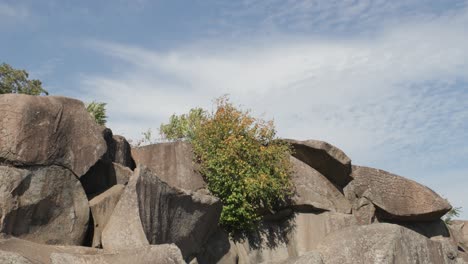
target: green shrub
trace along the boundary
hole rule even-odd
[[[9,65],[3,62],[0,66],[0,94],[16,93],[20,94],[39,95],[43,94],[48,95],[48,92],[42,88],[42,84],[40,80],[29,80],[29,74],[24,70],[18,70],[13,68]]]
[[[289,145],[276,139],[276,132],[272,121],[267,122],[260,119],[253,118],[248,111],[242,111],[233,106],[225,96],[217,100],[217,110],[211,114],[195,109],[199,113],[203,113],[199,123],[185,130],[176,130],[178,133],[165,134],[166,138],[185,135],[188,140],[192,142],[196,158],[200,165],[200,171],[206,180],[210,191],[222,201],[223,207],[220,223],[227,231],[235,233],[254,230],[261,217],[261,213],[268,211],[273,212],[284,203],[286,199],[291,193],[291,184],[289,180],[290,169],[289,156],[291,149]],[[163,125],[160,127],[177,127],[181,118],[172,116],[169,125]]]
[[[86,108],[87,110],[99,125],[105,125],[107,121],[106,110],[106,103],[96,102],[94,101],[88,104],[87,104]]]
[[[443,221],[447,224],[451,224],[452,221],[454,217],[459,217],[462,210],[461,211],[461,207],[453,207],[445,216],[444,214]]]
[[[168,124],[160,124],[160,133],[163,138],[172,140],[189,139],[193,139],[194,132],[200,125],[202,121],[206,120],[207,114],[203,109],[199,108],[195,108],[190,110],[188,114],[184,114],[179,116],[175,115],[172,115]]]

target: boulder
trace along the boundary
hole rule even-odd
[[[273,261],[263,262],[263,264],[324,264],[321,257],[320,253],[312,251],[311,251],[299,257],[295,257],[282,261]]]
[[[376,211],[378,219],[386,219],[402,221],[431,221],[439,219],[451,209],[451,205],[432,190],[418,183],[379,169],[357,166],[353,166],[352,176],[354,179],[346,189],[345,193],[350,200],[364,197],[370,201],[376,206]]]
[[[102,242],[104,249],[118,250],[141,247],[147,244],[159,244],[174,243],[180,248],[185,259],[191,259],[201,248],[217,226],[222,207],[220,201],[215,197],[172,187],[160,179],[147,168],[143,166],[137,167],[114,210],[102,234]]]
[[[196,256],[197,263],[202,264],[235,264],[239,263],[239,258],[235,242],[230,239],[228,233],[221,229],[217,229],[214,233],[208,240],[205,245],[202,251]]]
[[[40,167],[31,167],[27,169],[22,169],[0,165],[0,227],[2,233],[9,234],[32,241],[49,244],[81,245],[86,233],[89,217],[88,201],[79,181],[70,170],[58,166]]]
[[[103,132],[103,136],[106,142],[107,146],[107,151],[102,160],[107,161],[108,163],[112,162],[117,163],[132,170],[136,169],[135,168],[135,163],[132,157],[131,152],[131,147],[127,140],[123,136],[117,135],[113,135],[112,129],[106,128]]]
[[[9,256],[14,256],[21,261],[25,259],[30,262],[25,262],[23,263],[42,264],[50,264],[51,262],[50,257],[52,253],[60,253],[83,254],[91,255],[92,254],[99,254],[101,251],[92,248],[75,246],[62,246],[48,245],[40,244],[12,237],[4,237],[0,239],[0,252],[2,252],[9,253]],[[0,263],[10,263],[8,262],[4,262],[0,261]],[[0,259],[2,261],[2,256]]]
[[[449,226],[452,234],[460,245],[462,247],[468,252],[468,221],[456,220],[452,220]]]
[[[413,231],[398,225],[383,223],[360,226],[353,226],[331,234],[324,239],[317,247],[316,251],[320,252],[324,263],[331,264],[365,264],[369,263],[390,264],[405,263],[409,264],[428,263],[447,264],[456,263],[456,256],[447,256],[444,251],[442,244],[431,240]]]
[[[0,143],[0,163],[25,166],[34,165],[58,165],[68,168],[78,177],[83,175],[106,153],[107,147],[102,133],[104,128],[96,123],[86,110],[84,104],[80,101],[64,97],[46,96],[34,96],[15,94],[0,95]]]
[[[0,263],[7,264],[35,264],[30,261],[22,256],[16,253],[12,252],[2,251],[0,249]]]
[[[96,196],[104,192],[116,184],[120,184],[124,185],[128,183],[129,179],[133,172],[129,168],[117,163],[110,162],[102,160],[99,160],[85,175],[80,178],[80,181],[89,199],[91,199]]]
[[[291,178],[295,191],[295,192],[292,198],[292,206],[304,209],[310,208],[314,210],[318,209],[343,213],[351,213],[351,207],[350,203],[338,189],[325,177],[316,170],[305,163],[291,156],[290,158],[293,172]]]
[[[324,212],[319,214],[309,213],[300,213],[296,214],[289,237],[290,256],[301,256],[310,251],[315,250],[317,246],[327,235],[345,228],[355,225],[356,221],[352,215],[330,212]]]
[[[90,201],[89,202],[93,219],[94,227],[92,247],[102,247],[101,238],[101,234],[114,210],[114,209],[120,198],[122,194],[124,189],[124,185],[119,184],[114,186],[105,192],[97,196]]]
[[[179,249],[174,245],[159,245],[155,246],[149,246],[142,248],[131,250],[115,252],[116,253],[106,253],[90,255],[63,253],[55,253],[51,254],[51,264],[89,264],[93,263],[108,264],[126,264],[130,263],[135,264],[183,264],[187,263],[183,259]]]
[[[316,170],[337,186],[342,188],[350,182],[352,178],[350,177],[351,169],[351,160],[343,151],[332,145],[326,142],[315,140],[298,141],[290,139],[286,139],[285,141],[291,144],[294,151],[293,156],[307,164]]]
[[[194,156],[191,144],[187,142],[178,141],[176,142],[172,142],[156,144],[135,148],[132,149],[132,155],[137,165],[144,165],[154,172],[159,178],[171,186],[188,190],[195,191],[205,188],[206,184],[193,162]]]

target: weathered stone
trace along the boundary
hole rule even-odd
[[[350,172],[351,174],[351,160],[343,151],[332,145],[326,142],[315,140],[298,141],[290,139],[284,140],[292,144],[294,151],[293,156],[307,164],[319,172],[337,186],[343,187],[351,181]]]
[[[32,262],[20,255],[16,253],[12,252],[2,251],[0,249],[0,263],[7,264],[33,264]]]
[[[83,103],[77,100],[63,97],[47,96],[48,97],[13,94],[0,95],[0,153],[0,163],[16,165],[58,165],[66,167],[79,177],[86,173],[106,151],[106,143],[102,135],[103,128],[97,124],[86,110]]]
[[[313,209],[319,209],[344,213],[351,213],[351,206],[349,202],[339,190],[325,177],[316,170],[303,162],[291,156],[290,158],[293,172],[291,176],[291,179],[295,189],[295,193],[292,199],[292,206],[304,209],[310,208]]]
[[[32,167],[28,169],[22,169],[4,166],[0,166],[0,224],[1,232],[36,242],[51,244],[80,245],[83,241],[87,228],[89,217],[88,201],[80,183],[70,170],[58,166],[40,167]]]
[[[92,199],[89,203],[93,219],[94,226],[94,230],[92,246],[95,247],[102,247],[101,238],[102,232],[113,212],[115,207],[119,200],[122,194],[124,189],[124,185],[119,184],[114,186],[105,192],[99,195]]]
[[[135,264],[183,264],[187,263],[183,259],[179,249],[174,245],[159,245],[155,246],[149,246],[142,248],[131,250],[125,250],[113,253],[106,253],[90,255],[63,253],[51,253],[51,264],[89,264],[93,263],[108,264],[126,264],[130,263]]]
[[[390,224],[382,223],[376,224],[350,227],[331,234],[324,239],[317,247],[317,251],[321,253],[324,263],[331,264],[365,264],[369,263],[390,264],[404,263],[411,264],[424,263],[445,264],[456,263],[455,256],[449,256],[445,255],[442,244],[431,240],[413,231],[401,226]]]
[[[104,192],[113,186],[117,184],[122,184],[124,185],[128,183],[129,179],[133,172],[129,168],[117,163],[108,162],[106,161],[100,160],[83,176],[80,179],[84,189],[89,199],[91,199],[96,196]]]
[[[171,186],[188,190],[196,191],[205,187],[206,185],[201,174],[197,170],[193,160],[193,153],[191,144],[187,142],[177,141],[179,142],[160,143],[132,149],[132,155],[137,165],[142,165],[146,166],[156,174],[159,178],[167,183]]]
[[[320,253],[312,251],[305,254],[299,257],[295,257],[282,261],[273,261],[263,262],[263,264],[323,264],[323,262]]]
[[[0,241],[0,251],[7,252],[18,255],[31,262],[26,262],[24,263],[43,264],[51,264],[50,255],[53,253],[60,253],[83,254],[87,254],[87,255],[100,253],[101,251],[91,248],[75,246],[62,246],[46,245],[32,242],[12,237],[3,237]],[[7,263],[9,262],[4,262],[0,261],[0,263]]]
[[[169,186],[144,166],[137,168],[132,176],[111,217],[103,232],[102,238],[103,248],[115,250],[141,247],[148,243],[155,244],[175,243],[180,248],[185,259],[190,259],[198,252],[214,230],[213,227],[217,226],[222,207],[220,201],[214,197]]]
[[[234,242],[229,239],[229,235],[222,229],[218,229],[208,240],[205,245],[203,250],[196,256],[197,263],[202,264],[237,264],[239,259],[236,246]]]
[[[355,196],[359,198],[364,197],[371,201],[376,207],[378,218],[405,221],[430,221],[438,219],[451,209],[450,204],[444,199],[428,188],[411,180],[395,175],[385,171],[366,167],[357,166],[353,166],[352,177],[355,179],[350,183],[350,187],[353,191]]]
[[[328,212],[318,214],[310,213],[300,213],[296,214],[293,224],[292,232],[289,235],[289,244],[291,256],[300,256],[305,254],[310,251],[315,250],[317,245],[329,234],[356,224],[354,217],[352,215]]]
[[[466,252],[468,252],[468,221],[456,220],[452,220],[449,226],[452,234],[461,248]]]
[[[103,136],[106,142],[107,146],[107,151],[102,160],[104,161],[117,163],[132,170],[135,168],[135,163],[132,157],[131,152],[131,147],[127,140],[122,136],[117,135],[113,135],[112,129],[106,128],[103,133]]]

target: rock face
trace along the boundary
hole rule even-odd
[[[32,167],[28,169],[21,169],[4,166],[0,166],[0,225],[2,233],[9,234],[32,241],[51,244],[80,245],[83,241],[87,228],[89,215],[88,201],[80,183],[76,177],[67,169],[56,166],[42,167]]]
[[[455,220],[451,222],[449,226],[451,233],[458,245],[461,249],[463,251],[467,254],[467,262],[468,260],[468,221]]]
[[[352,176],[354,179],[347,188],[347,195],[350,199],[354,199],[364,197],[371,201],[377,208],[378,217],[384,219],[389,219],[405,221],[428,221],[437,220],[451,209],[450,204],[444,199],[428,188],[413,181],[381,170],[365,167],[353,166]],[[349,193],[354,193],[354,197],[349,197]]]
[[[11,264],[33,264],[33,263],[22,256],[16,253],[12,252],[2,251],[0,249],[0,263]]]
[[[296,257],[288,259],[284,261],[273,261],[263,262],[263,264],[324,264],[321,257],[320,253],[312,251],[300,257]]]
[[[155,246],[150,246],[129,251],[121,251],[117,253],[109,253],[89,255],[64,253],[55,253],[51,254],[51,264],[88,264],[92,263],[109,264],[126,264],[130,263],[135,264],[152,264],[156,263],[161,264],[183,264],[187,263],[183,259],[179,249],[173,245],[159,245]]]
[[[457,263],[454,257],[450,258],[444,254],[442,244],[432,241],[425,237],[401,226],[389,224],[373,224],[371,225],[351,227],[329,235],[317,248],[317,251],[321,253],[324,263],[331,264],[365,264],[369,263],[390,264],[405,263],[409,264],[426,263],[435,263],[442,264]]]
[[[50,264],[51,262],[50,257],[52,253],[61,253],[80,254],[84,254],[88,255],[101,253],[96,249],[84,247],[72,246],[59,246],[45,245],[32,242],[12,237],[5,237],[0,239],[0,252],[10,253],[9,256],[14,256],[21,261],[25,259],[30,262],[26,262],[24,263],[43,264]],[[4,262],[0,261],[0,263],[11,263],[9,262]],[[22,256],[20,258],[16,256]],[[0,256],[0,260],[2,259]]]
[[[131,152],[131,147],[127,140],[123,136],[117,135],[113,135],[111,140],[107,140],[108,148],[108,154],[111,161],[113,162],[129,168],[132,170],[135,168],[135,163],[132,157]]]
[[[351,206],[349,202],[339,190],[334,185],[329,182],[327,178],[314,169],[303,162],[291,156],[291,161],[293,172],[291,176],[292,181],[295,188],[295,194],[292,199],[292,204],[297,207],[305,209],[309,208],[314,209],[319,209],[344,213],[351,213]]]
[[[206,184],[194,165],[192,147],[190,143],[180,141],[176,142],[162,143],[132,149],[132,155],[137,165],[143,165],[147,167],[155,173],[162,180],[174,187],[195,191],[204,188]]]
[[[294,151],[293,156],[307,164],[319,172],[327,178],[334,184],[337,186],[342,187],[346,186],[351,180],[350,174],[351,172],[351,160],[344,152],[332,145],[326,142],[315,140],[298,141],[290,139],[284,140],[292,144]]]
[[[103,128],[97,125],[85,108],[83,103],[77,100],[63,97],[46,96],[48,97],[10,94],[0,96],[0,143],[0,163],[15,165],[59,165],[69,169],[79,177],[86,173],[106,151],[106,143],[102,135]]]
[[[199,193],[195,193],[172,187],[161,180],[148,169],[144,167],[138,167],[129,182],[107,225],[104,229],[102,239],[104,249],[110,249],[114,250],[141,247],[148,243],[153,244],[175,243],[181,249],[184,259],[188,259],[200,250],[213,231],[213,227],[217,225],[221,210],[221,204],[217,198]]]
[[[120,184],[124,185],[128,183],[129,179],[133,172],[129,168],[117,163],[108,162],[100,160],[83,176],[80,179],[80,183],[81,182],[89,199],[91,199],[96,196],[104,192],[116,184]]]
[[[114,186],[105,192],[94,198],[89,202],[89,206],[90,206],[94,224],[94,230],[92,246],[95,247],[102,247],[101,238],[101,234],[113,212],[115,207],[119,200],[122,194],[124,189],[124,185],[119,184]]]

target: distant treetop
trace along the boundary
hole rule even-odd
[[[48,95],[48,92],[43,88],[40,80],[32,79],[34,80],[29,80],[29,74],[25,70],[21,70],[15,69],[6,63],[2,63],[0,66],[0,94],[16,93],[20,94],[37,95]]]

